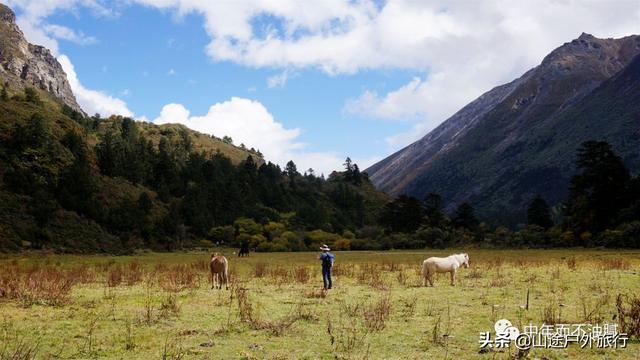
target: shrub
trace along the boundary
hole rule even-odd
[[[640,339],[640,296],[626,296],[619,293],[616,300],[616,306],[618,314],[618,320],[620,327],[620,332],[626,333],[631,337],[636,337],[636,339]]]
[[[424,244],[425,247],[440,248],[444,248],[449,242],[450,237],[449,233],[439,228],[435,227],[422,227],[415,233],[415,237],[420,244]]]
[[[181,264],[177,264],[166,269],[160,277],[160,286],[166,291],[176,293],[186,289],[195,289],[199,287],[199,277],[195,270],[190,266]]]
[[[74,271],[65,271],[55,267],[39,267],[23,268],[16,266],[11,266],[4,269],[0,274],[0,298],[16,299],[27,305],[39,303],[40,304],[57,306],[66,303],[73,287],[77,282]]]
[[[350,250],[351,248],[351,240],[345,239],[339,239],[334,243],[335,250]]]
[[[280,236],[274,240],[274,243],[278,245],[283,245],[287,250],[292,251],[300,251],[305,249],[305,246],[300,235],[294,232],[290,231],[286,231]]]
[[[252,219],[248,218],[240,218],[234,221],[234,226],[240,234],[245,233],[251,235],[255,235],[262,234],[263,230],[263,227]]]
[[[352,232],[348,230],[345,230],[342,235],[343,238],[348,239],[350,240],[355,239],[355,234]]]
[[[35,104],[40,104],[40,99],[39,95],[35,89],[31,87],[27,87],[24,89],[24,93],[25,101]]]
[[[215,242],[222,243],[232,243],[234,238],[235,231],[234,227],[229,225],[230,226],[220,226],[211,228],[209,232],[209,238]]]
[[[340,236],[336,234],[317,229],[317,230],[310,231],[305,234],[309,238],[311,247],[316,248],[323,244],[326,244],[332,247],[337,239],[338,240]]]
[[[369,330],[374,331],[379,331],[383,330],[386,326],[386,322],[390,316],[391,310],[391,303],[389,297],[384,297],[379,300],[373,304],[364,308],[363,313],[364,321],[365,325]]]

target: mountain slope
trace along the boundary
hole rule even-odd
[[[569,178],[574,174],[573,161],[576,147],[582,142],[591,139],[607,139],[634,170],[638,170],[637,153],[640,143],[637,137],[638,126],[637,112],[639,101],[632,85],[640,51],[640,36],[631,36],[619,39],[599,39],[583,33],[579,38],[556,49],[546,57],[541,64],[513,82],[491,90],[464,108],[422,139],[367,169],[371,179],[379,188],[392,194],[404,193],[420,197],[429,192],[441,193],[451,209],[459,203],[467,201],[473,204],[484,218],[493,222],[507,222],[513,224],[523,220],[524,207],[535,194],[540,194],[554,205],[564,199]],[[497,101],[486,101],[488,97]]]
[[[7,84],[10,89],[22,90],[26,85],[47,91],[59,101],[77,111],[82,112],[81,108],[77,103],[64,71],[59,63],[49,50],[41,46],[28,43],[15,21],[15,15],[11,9],[0,3],[0,78],[2,78],[2,84]]]

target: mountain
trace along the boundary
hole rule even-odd
[[[640,36],[635,35],[617,39],[599,39],[583,33],[580,37],[557,48],[543,59],[542,63],[512,82],[492,89],[463,108],[421,139],[367,169],[370,179],[380,189],[393,195],[407,194],[422,198],[429,192],[441,193],[449,211],[462,202],[471,202],[483,219],[493,223],[515,224],[524,221],[525,206],[537,193],[554,205],[565,199],[570,178],[575,172],[574,162],[576,149],[584,141],[593,139],[609,141],[634,173],[640,170],[640,94],[639,70]]]
[[[14,89],[22,89],[26,86],[34,87],[49,92],[59,101],[77,111],[81,112],[82,108],[78,104],[69,84],[65,73],[60,64],[47,48],[37,45],[30,44],[16,24],[14,12],[7,6],[0,4],[0,76],[5,84]]]

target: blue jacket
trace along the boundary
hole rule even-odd
[[[325,267],[332,267],[335,260],[335,256],[332,254],[328,252],[324,253],[323,252],[320,256],[320,261],[322,262],[322,266]]]

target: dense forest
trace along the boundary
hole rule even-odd
[[[404,196],[393,199],[375,189],[367,177],[349,158],[345,160],[343,171],[318,177],[312,169],[300,170],[290,161],[284,169],[263,159],[257,150],[231,146],[226,150],[207,151],[195,142],[203,136],[185,128],[160,127],[120,117],[102,118],[98,115],[90,117],[49,100],[46,94],[30,88],[14,94],[4,85],[0,96],[0,250],[47,249],[66,252],[98,252],[125,253],[137,249],[171,250],[194,247],[239,246],[243,243],[258,251],[297,251],[313,249],[325,242],[337,250],[412,248],[462,246],[503,246],[516,247],[589,246],[640,247],[640,179],[632,176],[606,142],[588,141],[577,152],[576,162],[580,172],[571,182],[570,195],[561,210],[562,218],[552,218],[549,206],[540,196],[530,200],[527,223],[513,230],[503,227],[491,228],[475,216],[473,207],[463,202],[452,215],[444,213],[445,201],[437,194],[428,194],[422,199]],[[227,145],[233,142],[226,136],[221,141]]]
[[[301,172],[292,161],[283,168],[261,159],[259,151],[245,150],[246,159],[234,163],[227,153],[198,151],[193,142],[192,131],[185,129],[161,128],[153,139],[142,127],[149,126],[127,118],[102,119],[98,116],[88,117],[66,106],[59,112],[39,98],[46,95],[29,88],[22,94],[9,95],[3,87],[2,109],[3,127],[0,150],[2,206],[0,212],[1,247],[6,250],[26,248],[86,252],[124,252],[138,248],[168,250],[196,246],[211,246],[215,243],[234,245],[249,240],[252,247],[261,250],[304,250],[324,242],[336,243],[347,249],[357,230],[376,223],[378,212],[387,200],[386,195],[376,191],[356,164],[347,159],[344,172],[331,174],[328,178],[317,176],[311,168]],[[222,140],[227,143],[233,141],[227,137]]]

